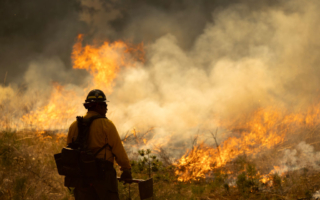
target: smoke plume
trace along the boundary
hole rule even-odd
[[[189,139],[200,130],[215,130],[221,120],[240,117],[258,108],[272,105],[281,106],[294,110],[301,109],[318,98],[320,51],[319,30],[319,14],[320,4],[318,0],[303,1],[252,1],[248,0],[238,1],[190,1],[186,0],[177,2],[165,1],[114,1],[83,0],[79,1],[55,1],[56,7],[35,3],[36,8],[25,5],[17,5],[2,3],[18,9],[13,13],[5,13],[11,17],[1,21],[2,26],[6,28],[0,35],[2,60],[0,73],[9,72],[7,81],[0,89],[0,103],[25,106],[15,116],[18,120],[24,113],[35,112],[48,103],[53,89],[52,83],[56,82],[77,93],[73,100],[77,115],[84,114],[85,110],[80,106],[87,91],[82,91],[91,79],[90,74],[85,71],[72,69],[71,51],[78,33],[84,33],[84,44],[94,44],[98,46],[105,40],[112,42],[119,39],[134,43],[144,43],[145,53],[145,62],[140,62],[134,67],[122,68],[114,82],[113,92],[107,95],[110,101],[108,117],[114,122],[121,135],[131,129],[144,130],[155,126],[155,141],[169,136],[182,141]],[[51,11],[44,14],[43,21],[37,21],[33,10],[41,10],[44,6]],[[1,108],[9,112],[9,106]],[[20,94],[18,99],[12,97]],[[70,121],[76,116],[70,116]]]

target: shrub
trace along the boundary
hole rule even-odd
[[[272,184],[275,189],[281,189],[282,188],[281,181],[281,177],[276,173],[274,174],[273,174],[271,178],[272,180]]]
[[[238,175],[236,183],[239,190],[243,193],[253,192],[258,190],[259,184],[259,178],[260,178],[254,165],[250,164],[248,164],[246,168],[246,172],[242,172],[240,175]]]
[[[194,195],[200,195],[204,193],[205,189],[205,187],[200,185],[195,185],[191,187],[191,190]]]
[[[227,178],[227,174],[220,173],[222,172],[220,171],[215,171],[213,177],[214,177],[212,182],[210,184],[210,190],[212,193],[215,189],[223,186],[227,191],[229,191],[229,187],[227,190],[225,184],[226,184],[228,188],[229,186],[225,181]]]
[[[23,177],[18,178],[15,180],[14,189],[14,200],[24,199],[25,192],[27,180],[27,177],[23,176]]]

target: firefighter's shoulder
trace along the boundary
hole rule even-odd
[[[100,118],[98,119],[94,120],[98,122],[100,122],[98,121],[105,123],[111,124],[114,125],[114,124],[110,119],[106,118]]]
[[[77,121],[76,120],[70,125],[69,129],[73,129],[77,127]]]
[[[110,128],[115,128],[115,125],[114,124],[110,119],[106,118],[100,118],[95,120],[96,125],[99,124],[103,124],[101,125],[106,126]]]

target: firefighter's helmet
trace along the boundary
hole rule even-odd
[[[87,96],[86,101],[85,99],[85,104],[93,103],[98,102],[108,102],[105,95],[102,91],[98,89],[93,89],[95,90],[91,90]]]

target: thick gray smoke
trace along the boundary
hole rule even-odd
[[[199,130],[214,130],[218,125],[218,120],[236,116],[253,110],[261,106],[278,105],[296,108],[306,105],[318,96],[320,53],[320,42],[318,38],[320,17],[320,2],[316,0],[304,1],[297,0],[289,1],[228,1],[213,1],[209,4],[204,1],[180,1],[176,3],[168,1],[116,1],[82,0],[76,4],[68,5],[73,12],[53,14],[47,18],[47,24],[34,39],[41,38],[41,43],[32,42],[21,36],[14,40],[14,46],[9,45],[8,38],[15,38],[8,32],[1,34],[1,41],[6,41],[7,46],[1,48],[7,50],[16,51],[20,54],[27,53],[31,58],[23,59],[26,63],[19,62],[17,56],[9,56],[2,61],[1,74],[9,70],[8,77],[13,76],[10,86],[1,86],[0,104],[6,100],[5,96],[12,97],[19,86],[14,83],[27,85],[21,93],[29,101],[31,92],[49,97],[52,82],[58,82],[63,85],[68,85],[78,92],[83,88],[88,74],[80,70],[71,70],[70,53],[77,34],[84,33],[85,43],[98,42],[120,39],[133,42],[145,42],[146,62],[136,67],[122,69],[115,81],[114,92],[108,96],[110,112],[109,116],[117,126],[121,134],[133,128],[142,130],[155,126],[155,141],[170,135],[181,140],[188,139]],[[28,44],[37,46],[30,52],[22,49],[18,51],[18,47]],[[37,110],[40,105],[47,105],[43,101],[39,106],[32,104],[26,111]],[[53,24],[51,16],[59,16]],[[78,108],[80,115],[85,110]],[[25,28],[27,34],[30,29]]]
[[[212,12],[212,17],[195,40],[192,46],[187,50],[179,45],[179,36],[172,33],[165,34],[147,46],[147,61],[143,68],[125,70],[121,75],[114,91],[110,97],[119,110],[113,117],[120,124],[124,116],[129,117],[125,124],[126,128],[139,125],[143,126],[150,125],[165,127],[173,132],[194,128],[211,129],[215,127],[215,116],[224,117],[229,117],[244,113],[260,106],[277,105],[285,105],[295,109],[316,98],[319,82],[319,56],[317,34],[319,15],[317,11],[320,4],[314,1],[303,4],[299,1],[291,1],[277,6],[254,10],[249,5],[243,4],[231,5],[223,9]],[[182,134],[183,138],[189,134]]]

